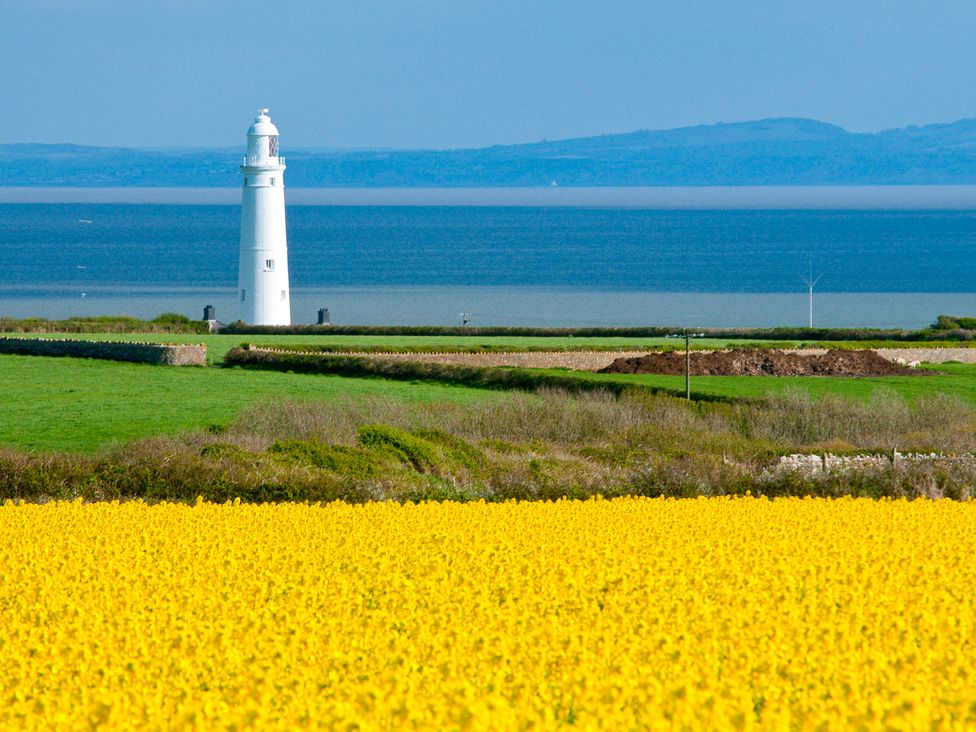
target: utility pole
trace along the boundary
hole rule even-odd
[[[809,299],[808,302],[808,327],[813,329],[813,296],[814,286],[819,282],[823,275],[821,272],[815,279],[812,274],[812,254],[808,262],[808,275],[800,278],[804,281],[808,288]]]
[[[691,368],[690,361],[690,342],[692,338],[704,337],[706,334],[703,332],[692,332],[687,328],[683,328],[681,334],[668,334],[665,338],[684,338],[685,342],[685,398],[691,400],[690,377],[690,372]]]

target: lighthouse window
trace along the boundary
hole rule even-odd
[[[286,290],[282,290],[281,293],[281,301],[285,301],[287,298],[287,292]]]
[[[266,269],[271,270],[275,269],[274,268],[274,261],[273,259],[270,259],[266,260],[265,265]]]
[[[273,186],[275,185],[276,178],[270,178],[270,185]]]
[[[269,136],[269,155],[272,157],[278,156],[279,152],[278,136]]]

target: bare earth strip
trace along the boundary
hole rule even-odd
[[[354,355],[389,360],[473,366],[514,366],[532,368],[564,368],[576,370],[595,371],[607,366],[619,357],[638,357],[644,355],[647,351],[599,352],[582,351],[576,352],[467,353],[351,353],[342,355]]]
[[[595,371],[606,367],[617,358],[631,358],[645,355],[648,351],[628,351],[606,352],[579,351],[573,352],[474,353],[354,353],[344,354],[389,360],[474,366],[515,366],[533,368],[564,368],[576,370]],[[976,364],[976,348],[904,348],[900,349],[876,349],[878,354],[891,361],[906,363],[918,362],[941,363],[948,361],[957,361]],[[788,352],[804,355],[825,354],[825,349],[795,349]]]

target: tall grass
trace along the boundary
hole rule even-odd
[[[976,481],[976,461],[935,460],[923,464],[818,475],[799,475],[768,470],[779,454],[798,452],[972,451],[976,445],[976,413],[968,404],[939,397],[909,403],[893,393],[879,393],[867,403],[837,398],[811,400],[802,393],[789,393],[750,404],[706,404],[636,391],[622,394],[549,392],[512,394],[510,398],[457,404],[409,404],[389,398],[338,398],[330,402],[282,401],[253,406],[227,428],[138,441],[94,456],[42,455],[0,451],[0,498],[82,497],[93,499],[133,497],[186,500],[202,495],[211,500],[401,500],[435,498],[538,499],[570,496],[639,494],[685,496],[744,493],[842,495],[969,496]]]
[[[846,399],[836,395],[822,395],[814,399],[806,391],[790,390],[768,398],[760,404],[737,406],[736,411],[740,413],[750,435],[806,449],[813,449],[827,445],[847,445],[849,450],[891,450],[897,448],[928,452],[933,451],[964,452],[974,449],[974,408],[960,399],[937,393],[910,403],[889,389],[878,389],[865,401]]]
[[[291,401],[269,409],[268,403],[260,404],[244,412],[227,431],[226,436],[249,439],[259,436],[265,439],[309,439],[351,445],[361,424],[381,423],[407,430],[441,430],[469,440],[499,439],[523,442],[540,440],[557,444],[574,445],[588,440],[605,439],[648,422],[648,409],[639,402],[629,399],[618,400],[607,392],[587,393],[573,397],[563,392],[546,390],[538,393],[514,392],[511,397],[488,404],[449,404],[440,402],[410,405],[398,400],[379,397],[360,399],[340,398],[328,403]]]

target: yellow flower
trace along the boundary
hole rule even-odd
[[[282,505],[63,502],[0,506],[0,728],[395,729],[874,729],[964,728],[976,725],[976,562],[976,503],[797,499],[746,499],[627,499],[550,502]]]

